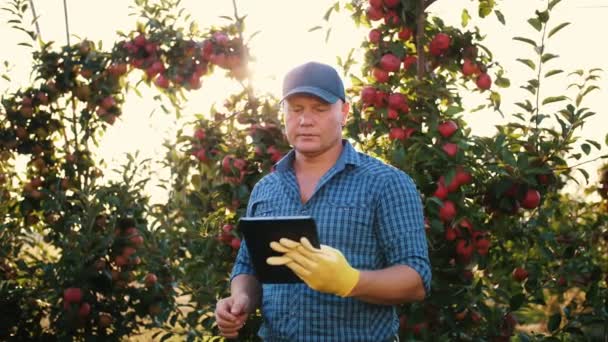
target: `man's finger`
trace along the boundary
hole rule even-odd
[[[310,259],[306,256],[300,253],[298,253],[300,252],[296,250],[285,254],[285,256],[289,258],[303,268],[309,270],[311,270],[315,268],[317,264],[315,261]]]
[[[285,265],[292,270],[297,276],[303,280],[306,280],[303,278],[305,278],[311,275],[310,271],[302,267],[296,263],[292,262]]]
[[[274,266],[278,266],[285,265],[290,262],[292,262],[292,258],[291,260],[290,258],[285,256],[280,256],[282,257],[271,257],[267,258],[267,264]]]
[[[296,248],[301,245],[299,244],[301,243],[285,238],[281,238],[279,241],[281,245],[282,245],[287,248],[292,249]]]
[[[270,244],[271,249],[272,249],[277,252],[282,253],[286,253],[292,250],[288,248],[277,242],[273,241]]]
[[[233,322],[237,321],[237,317],[233,315],[229,312],[228,311],[218,310],[216,313],[216,320],[218,319],[223,321],[226,322]]]
[[[306,237],[302,237],[300,241],[302,245],[303,246],[308,250],[312,252],[320,252],[320,249],[318,249],[313,246],[312,245]]]

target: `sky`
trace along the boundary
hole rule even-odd
[[[369,30],[365,28],[356,28],[345,10],[331,17],[332,32],[329,41],[325,42],[325,30],[307,32],[314,26],[327,25],[321,18],[333,0],[236,0],[240,15],[247,14],[246,24],[248,34],[260,31],[251,41],[250,50],[255,57],[253,82],[256,89],[279,96],[282,75],[293,66],[311,60],[336,65],[336,56],[345,57],[351,48],[358,48]],[[507,27],[500,24],[494,16],[481,20],[474,18],[467,28],[478,26],[486,37],[483,43],[493,52],[495,59],[505,68],[512,85],[507,89],[501,89],[505,119],[499,113],[489,110],[464,114],[475,135],[492,135],[495,131],[494,126],[509,120],[509,114],[517,111],[513,104],[526,96],[527,92],[518,87],[533,76],[528,68],[514,59],[532,57],[527,45],[513,40],[513,36],[524,36],[537,40],[539,36],[526,21],[538,9],[546,7],[547,0],[498,0],[499,7],[507,21]],[[553,37],[547,44],[547,52],[558,54],[560,58],[551,62],[551,68],[562,68],[568,70],[600,68],[608,70],[608,46],[598,30],[608,14],[608,0],[563,0],[552,13],[551,26],[567,21],[573,23]],[[158,102],[150,100],[157,92],[143,88],[142,99],[130,93],[123,108],[123,115],[105,135],[97,152],[110,166],[124,163],[126,154],[139,150],[142,157],[161,159],[165,152],[162,144],[165,139],[171,139],[180,125],[172,115],[164,114],[158,107]],[[117,30],[127,32],[135,28],[135,17],[129,15],[133,2],[128,0],[66,0],[71,43],[83,38],[104,42],[102,46],[109,47],[118,39]],[[3,39],[4,48],[0,50],[0,62],[9,61],[11,82],[0,80],[0,92],[13,91],[30,84],[31,49],[16,44],[27,39],[25,35],[9,27],[7,13],[0,14],[0,35]],[[188,94],[189,99],[184,109],[185,118],[195,113],[206,113],[213,103],[221,104],[225,96],[238,91],[239,87],[232,81],[225,79],[221,73],[203,79],[203,88]],[[36,9],[42,38],[60,44],[66,44],[66,33],[63,0],[32,0]],[[604,73],[599,85],[602,89],[589,95],[585,105],[597,113],[582,130],[581,135],[602,143],[605,155],[607,148],[604,142],[608,129],[606,102],[608,95],[608,76]],[[233,14],[232,0],[183,0],[181,4],[201,28],[227,23],[218,16]],[[476,0],[440,0],[431,6],[430,13],[440,17],[449,25],[460,26],[461,8],[467,8],[474,15]],[[558,75],[542,86],[542,97],[566,94],[566,84],[573,79]],[[467,108],[473,108],[486,96],[473,93],[464,97]],[[601,165],[601,160],[587,166],[593,180],[597,179],[597,167]],[[151,188],[153,199],[162,199],[163,195],[157,189]],[[594,150],[586,160],[601,154]],[[159,176],[166,176],[163,170],[155,169]]]

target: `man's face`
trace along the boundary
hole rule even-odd
[[[349,104],[338,100],[335,104],[328,103],[317,97],[303,94],[296,94],[286,99],[284,104],[285,114],[285,126],[287,139],[297,152],[310,156],[316,156],[321,154],[337,144],[341,144],[342,134],[342,127],[345,123],[349,108]]]

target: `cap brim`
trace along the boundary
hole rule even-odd
[[[303,87],[297,87],[293,89],[284,95],[281,101],[283,101],[289,97],[298,94],[307,94],[312,95],[318,97],[327,102],[332,104],[338,101],[340,98],[331,93],[324,90],[316,87],[305,86]]]

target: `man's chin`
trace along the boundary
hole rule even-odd
[[[317,155],[321,153],[322,151],[321,147],[317,144],[304,143],[300,143],[295,146],[296,151],[303,154],[310,155]]]

